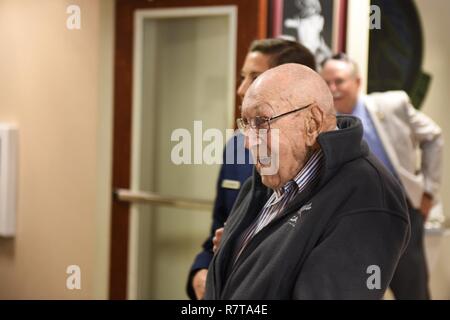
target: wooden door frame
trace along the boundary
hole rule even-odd
[[[240,75],[240,69],[243,64],[250,43],[255,39],[265,38],[267,34],[267,11],[268,7],[267,0],[167,0],[161,1],[155,0],[151,2],[147,0],[116,0],[114,78],[113,160],[112,187],[113,191],[119,188],[127,189],[130,187],[131,165],[132,99],[134,19],[134,12],[139,9],[154,8],[162,8],[235,5],[238,9],[237,27],[236,75]],[[114,194],[111,209],[111,216],[109,294],[109,299],[127,299],[129,229],[130,223],[130,205],[117,199]],[[239,109],[236,103],[235,110],[235,117]],[[238,86],[238,81],[236,81],[236,91]]]

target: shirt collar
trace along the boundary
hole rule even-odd
[[[364,102],[361,96],[358,96],[357,100],[353,108],[351,113],[349,113],[349,114],[354,116],[358,116],[365,112],[365,107]],[[349,115],[346,113],[345,113],[337,112],[337,115]]]
[[[358,97],[357,101],[355,105],[351,114],[354,116],[361,117],[365,114],[365,108],[364,103],[361,97]]]
[[[323,153],[320,148],[313,153],[304,166],[297,174],[293,179],[287,182],[284,186],[280,188],[275,190],[275,193],[277,198],[281,197],[284,193],[291,191],[292,188],[297,188],[299,192],[303,191],[306,187],[310,181],[311,181],[317,176],[319,169],[321,163],[323,158]]]

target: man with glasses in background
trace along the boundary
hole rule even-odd
[[[396,299],[429,299],[428,274],[424,246],[424,223],[429,213],[440,187],[442,171],[443,141],[441,129],[435,122],[412,106],[406,93],[402,91],[394,91],[364,95],[359,95],[360,83],[360,77],[356,63],[344,54],[338,54],[322,63],[321,75],[327,83],[332,93],[336,111],[341,114],[349,114],[360,118],[364,127],[364,137],[371,150],[395,178],[399,181],[406,193],[408,202],[409,216],[411,223],[411,238],[408,246],[400,261],[391,283],[391,288]],[[417,169],[417,147],[421,152],[421,165]]]

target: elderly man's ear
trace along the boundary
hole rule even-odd
[[[316,105],[313,105],[310,109],[307,115],[305,120],[306,138],[306,145],[309,147],[317,147],[316,141],[318,136],[322,131],[324,124],[324,115],[323,110]]]

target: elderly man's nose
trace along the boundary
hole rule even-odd
[[[255,129],[250,128],[247,134],[246,135],[245,144],[246,148],[250,149],[253,147],[257,146],[260,142],[260,140],[257,134],[256,133]]]

